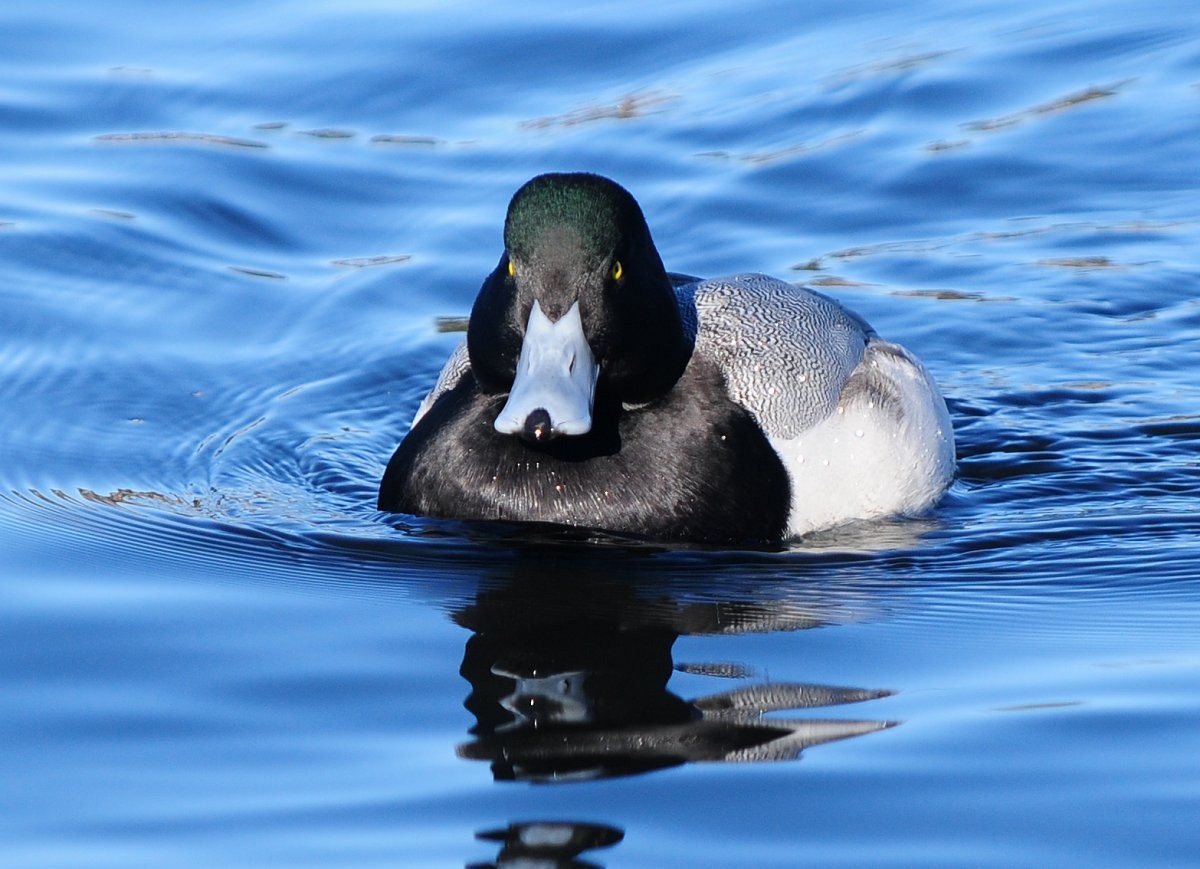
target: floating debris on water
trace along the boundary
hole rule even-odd
[[[405,262],[411,259],[411,255],[376,255],[372,256],[345,258],[332,260],[331,264],[335,266],[354,268],[366,268],[397,264]]]
[[[182,131],[136,131],[131,132],[100,134],[92,138],[95,142],[120,144],[198,144],[215,146],[264,149],[270,147],[267,143],[251,139],[215,134],[211,134]]]

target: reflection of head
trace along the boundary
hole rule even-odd
[[[477,634],[469,640],[460,673],[473,685],[465,704],[478,720],[470,732],[478,739],[459,748],[463,757],[492,760],[495,778],[538,780],[603,777],[630,774],[682,762],[669,758],[610,750],[595,741],[605,734],[686,722],[694,715],[689,705],[666,689],[671,673],[670,647],[676,636],[660,631],[606,633],[585,626],[578,629],[517,634]]]

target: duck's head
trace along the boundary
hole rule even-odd
[[[505,252],[483,285],[469,317],[468,346],[472,368],[482,390],[509,395],[494,424],[497,431],[535,442],[590,432],[597,393],[626,405],[643,404],[666,394],[682,373],[690,353],[673,290],[638,203],[623,187],[598,175],[580,173],[539,175],[519,189],[510,203],[504,227]]]

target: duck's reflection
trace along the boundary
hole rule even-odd
[[[681,634],[801,629],[823,623],[814,608],[755,602],[685,600],[659,590],[653,597],[625,578],[582,575],[577,564],[565,575],[559,565],[540,563],[497,588],[479,591],[473,605],[458,610],[455,620],[472,631],[460,672],[472,685],[465,705],[476,717],[471,740],[458,747],[460,757],[489,761],[495,779],[537,782],[579,781],[643,773],[691,762],[792,760],[809,746],[873,732],[891,726],[893,722],[770,715],[858,702],[888,696],[889,691],[789,682],[757,683],[686,700],[667,688],[674,666],[671,647]],[[688,672],[739,674],[737,665],[686,666]]]
[[[506,867],[540,867],[544,869],[595,869],[594,864],[575,859],[579,854],[589,850],[608,847],[620,842],[624,835],[621,830],[606,825],[563,821],[537,821],[510,824],[507,828],[476,833],[476,839],[502,842],[500,851],[493,863],[468,864],[468,869],[502,869]]]

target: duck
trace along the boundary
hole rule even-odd
[[[847,523],[924,514],[938,503],[955,474],[954,432],[945,401],[928,369],[903,346],[881,339],[864,319],[820,292],[756,272],[708,279],[666,271],[639,203],[623,186],[600,174],[544,173],[524,183],[511,198],[503,227],[503,251],[472,304],[465,338],[450,355],[382,474],[377,505],[380,511],[457,520],[547,523],[649,540],[726,545],[775,545]]]

